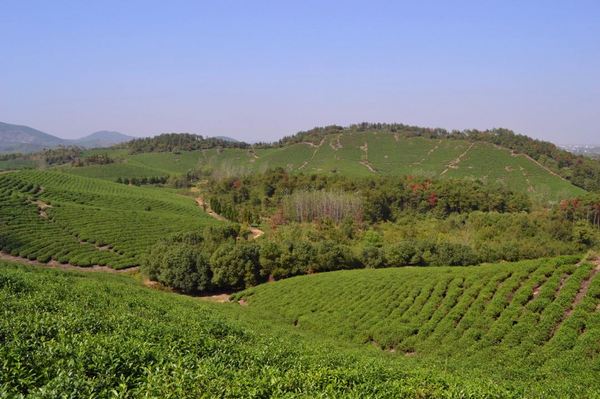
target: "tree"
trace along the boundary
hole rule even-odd
[[[212,281],[215,285],[223,288],[240,289],[255,285],[262,281],[260,272],[259,247],[253,243],[243,243],[239,244],[227,243],[222,245],[215,251],[211,257],[210,262],[213,273]]]

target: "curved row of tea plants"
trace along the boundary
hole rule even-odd
[[[535,380],[562,378],[560,384],[571,386],[572,393],[587,396],[592,391],[599,393],[600,352],[600,266],[587,262],[579,264],[577,257],[562,257],[554,259],[527,261],[517,263],[448,268],[442,267],[342,271],[293,278],[251,288],[235,296],[245,299],[255,311],[303,330],[346,341],[373,344],[398,356],[405,355],[422,359],[425,364],[441,364],[451,369],[478,370],[488,377],[491,369],[496,380],[528,379]]]

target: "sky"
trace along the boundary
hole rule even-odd
[[[23,124],[65,138],[75,138],[100,130],[114,130],[137,136],[171,132],[189,132],[211,136],[224,135],[247,141],[272,140],[317,126],[368,122],[394,122],[451,129],[508,127],[516,132],[562,144],[600,143],[600,1],[459,1],[257,1],[110,1],[44,1],[0,0],[0,122]]]

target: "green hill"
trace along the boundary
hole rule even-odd
[[[8,253],[44,262],[51,260],[85,266],[96,265],[107,265],[117,268],[138,265],[142,255],[161,238],[173,233],[202,229],[217,222],[199,209],[192,198],[179,195],[167,189],[136,187],[95,179],[81,177],[55,171],[22,171],[0,175],[0,248]]]
[[[418,351],[412,357],[383,352],[370,345],[343,344],[305,329],[306,318],[296,326],[264,318],[258,291],[250,301],[250,306],[210,303],[189,297],[148,289],[129,276],[103,273],[70,272],[23,266],[0,261],[0,337],[0,397],[129,397],[194,398],[203,397],[242,398],[284,397],[289,398],[449,398],[598,397],[597,366],[592,326],[579,333],[579,339],[591,341],[583,354],[572,349],[559,356],[547,358],[546,374],[536,368],[522,368],[520,363],[504,365],[515,372],[509,376],[490,372],[484,379],[468,364],[456,363],[458,351],[438,362]],[[346,311],[353,317],[359,307],[368,311],[368,303],[379,311],[376,298],[368,299],[368,292],[344,302],[344,308],[329,308],[334,315]],[[582,303],[564,324],[590,313],[583,312],[597,303],[598,285],[592,285]],[[513,281],[505,275],[520,268],[536,269],[533,264],[499,267],[494,280]],[[337,288],[343,287],[351,273],[332,273],[306,279],[341,277]],[[463,269],[440,269],[440,276],[460,278]],[[327,293],[328,299],[337,304],[346,294],[340,290]],[[587,266],[571,273],[577,282],[590,270]],[[433,299],[414,307],[436,308],[437,302]],[[545,300],[539,311],[552,309],[552,303]],[[347,288],[359,294],[360,280],[355,279],[357,284]],[[308,298],[316,313],[322,313],[315,300]],[[264,286],[266,290],[287,286],[277,283]],[[568,261],[560,269],[566,272],[574,268]],[[292,298],[298,290],[289,295],[279,289],[282,298]],[[412,279],[416,283],[425,290],[430,284]],[[449,289],[446,303],[457,297]],[[573,284],[567,282],[564,290],[571,292]],[[392,282],[388,282],[388,291],[392,297]],[[374,284],[382,285],[381,279],[375,279]],[[318,284],[313,292],[325,287]]]
[[[468,370],[490,376],[493,369],[493,380],[527,379],[532,380],[552,379],[577,386],[568,396],[588,396],[586,389],[593,388],[597,394],[600,387],[597,378],[600,368],[600,280],[598,263],[579,263],[575,257],[530,261],[511,264],[468,267],[408,268],[333,272],[293,278],[252,288],[237,295],[258,313],[267,315],[275,322],[284,323],[306,332],[343,341],[377,347],[397,358],[414,358],[431,367],[436,365],[458,372]],[[531,392],[532,396],[545,396],[540,392]]]
[[[584,190],[574,186],[570,182],[526,155],[513,153],[509,150],[490,143],[453,139],[434,139],[419,137],[406,137],[385,132],[327,134],[317,142],[303,142],[287,144],[280,147],[258,148],[254,149],[218,148],[190,152],[172,153],[168,152],[125,155],[122,162],[104,166],[92,166],[68,169],[69,173],[112,180],[122,177],[147,177],[180,174],[192,169],[202,168],[220,176],[230,176],[263,171],[269,168],[281,167],[292,172],[326,174],[337,173],[352,176],[391,175],[410,175],[443,178],[469,178],[500,182],[517,191],[528,193],[542,201],[554,201],[583,194]]]

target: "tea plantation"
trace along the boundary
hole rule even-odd
[[[54,261],[81,266],[106,265],[117,268],[139,265],[140,256],[161,238],[169,234],[202,229],[217,222],[199,209],[192,198],[179,195],[172,191],[164,189],[128,186],[107,181],[76,176],[56,171],[23,171],[0,175],[0,249],[10,254],[43,262]]]
[[[498,385],[482,379],[463,379],[442,371],[426,371],[397,363],[374,351],[341,346],[331,341],[296,333],[289,327],[266,322],[237,304],[213,304],[193,298],[147,289],[129,276],[101,273],[48,270],[0,262],[0,377],[0,397],[5,398],[240,398],[412,398],[519,397],[523,388]]]
[[[183,174],[192,169],[204,169],[220,176],[234,176],[255,172],[262,172],[270,168],[281,167],[291,172],[326,174],[337,173],[351,176],[400,175],[410,175],[441,178],[467,178],[504,183],[513,190],[527,193],[541,201],[555,201],[580,195],[585,192],[524,155],[513,154],[508,150],[488,143],[443,139],[436,140],[419,137],[408,138],[386,133],[368,132],[327,135],[318,143],[295,143],[279,147],[251,149],[212,149],[174,153],[168,152],[125,155],[119,150],[107,150],[107,154],[121,160],[110,165],[96,165],[64,169],[69,173],[115,181],[119,178],[145,178]]]
[[[473,375],[486,376],[496,381],[546,381],[546,389],[536,385],[528,394],[532,396],[553,392],[550,396],[573,396],[588,397],[600,394],[600,280],[598,263],[581,262],[574,256],[553,259],[471,267],[403,268],[391,269],[343,271],[298,277],[255,287],[238,294],[236,298],[245,300],[256,312],[268,315],[273,321],[287,324],[301,330],[347,342],[375,346],[395,358],[410,358],[430,367],[434,364],[461,373],[468,369]]]

